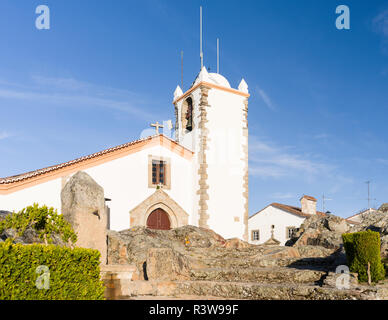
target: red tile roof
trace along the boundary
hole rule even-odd
[[[294,214],[298,216],[307,218],[313,215],[309,214],[308,214],[301,211],[301,208],[293,206],[277,203],[271,203],[271,204],[267,206],[261,210],[249,217],[250,218],[261,212],[268,207],[271,206],[275,207],[290,213]],[[318,211],[316,211],[316,214],[323,217],[327,215],[326,214],[322,212]]]
[[[0,178],[0,185],[4,185],[13,183],[17,182],[38,176],[67,167],[71,166],[89,159],[97,158],[110,153],[113,153],[119,150],[138,144],[142,142],[147,142],[158,138],[163,139],[167,139],[167,142],[172,143],[178,147],[182,148],[191,153],[191,151],[185,148],[175,141],[161,134],[159,134],[136,140],[126,143],[95,153],[88,155],[66,162],[52,166],[16,175],[3,178]]]

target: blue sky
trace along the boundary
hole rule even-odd
[[[212,71],[216,71],[216,37],[221,39],[220,71],[235,88],[242,77],[247,81],[251,95],[249,103],[250,156],[250,214],[273,202],[298,205],[300,196],[307,194],[318,198],[318,209],[322,208],[322,193],[332,200],[326,202],[326,208],[335,214],[346,217],[367,206],[367,180],[371,180],[372,204],[376,206],[388,201],[388,1],[358,1],[306,0],[238,1],[94,1],[58,0],[52,1],[2,0],[0,6],[0,178],[66,161],[138,138],[141,131],[154,121],[173,119],[172,95],[176,85],[180,83],[180,51],[184,51],[184,90],[188,89],[199,70],[199,5],[204,9],[204,62]],[[49,5],[51,13],[51,30],[35,29],[35,8],[41,4]],[[350,30],[337,30],[335,8],[343,3],[350,7]]]

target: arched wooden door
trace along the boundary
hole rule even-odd
[[[151,229],[168,230],[170,229],[170,222],[168,214],[162,209],[158,208],[151,212],[147,219],[147,227]]]

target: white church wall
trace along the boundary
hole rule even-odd
[[[190,182],[191,162],[185,159],[173,152],[161,146],[154,147],[145,149],[130,155],[103,164],[99,166],[90,168],[85,171],[93,177],[104,189],[105,193],[105,197],[111,199],[107,204],[110,208],[110,228],[113,230],[122,230],[130,227],[129,211],[134,208],[155,192],[155,187],[151,188],[148,187],[148,155],[171,158],[171,189],[164,189],[164,191],[186,211],[190,215],[192,211],[191,200],[191,187]]]
[[[170,150],[162,146],[154,146],[137,152],[84,170],[88,174],[100,185],[104,188],[105,197],[111,199],[107,204],[110,208],[110,229],[119,231],[130,227],[130,220],[129,211],[142,202],[153,193],[155,192],[155,188],[148,188],[148,155],[170,158],[171,164],[171,189],[164,189],[165,192],[187,212],[190,216],[192,212],[192,167],[191,160],[182,157]],[[6,195],[0,195],[0,210],[18,211],[27,206],[35,202],[56,208],[60,213],[61,205],[60,193],[62,186],[62,177]]]
[[[5,210],[13,212],[13,211],[17,212],[28,206],[38,203],[40,205],[46,205],[49,207],[53,207],[60,211],[61,204],[60,193],[62,185],[61,177],[57,179],[53,180],[24,189],[18,191],[10,194],[4,195],[0,195],[0,210]]]
[[[276,226],[274,227],[274,238],[281,242],[280,245],[284,245],[288,239],[287,234],[287,227],[294,227],[299,228],[305,219],[305,218],[289,213],[273,206],[269,206],[260,212],[255,215],[250,217],[248,221],[249,238],[249,242],[255,244],[261,244],[265,242],[270,239],[271,235],[272,225]],[[259,241],[252,241],[252,230],[259,230],[260,237]]]
[[[208,169],[207,167],[209,191],[208,189],[209,198],[208,202],[209,224],[210,228],[228,238],[234,237],[243,238],[245,228],[244,224],[245,200],[243,196],[244,168],[244,160],[243,145],[247,142],[243,135],[243,117],[244,97],[228,92],[215,89],[209,89],[208,102],[210,106],[207,110],[207,115],[208,123],[206,124],[209,130],[208,139],[208,150],[206,150]]]

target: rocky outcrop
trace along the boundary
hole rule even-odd
[[[353,226],[352,231],[370,230],[379,232],[383,235],[387,234],[388,232],[388,211],[383,211],[377,210],[379,211],[369,213],[363,215],[361,223],[357,224]]]
[[[379,208],[378,210],[381,212],[385,213],[388,212],[388,203],[383,203]]]
[[[149,248],[148,251],[146,263],[146,277],[150,280],[190,280],[190,270],[191,268],[188,259],[183,255],[176,251],[169,248]]]
[[[302,247],[307,245],[320,246],[330,249],[337,250],[344,256],[342,236],[343,233],[370,230],[379,232],[381,237],[381,253],[383,257],[388,257],[388,210],[385,211],[386,206],[382,205],[379,210],[364,215],[361,222],[354,225],[352,225],[342,218],[333,215],[329,215],[324,217],[315,215],[306,219],[299,229],[293,236],[291,240],[286,243],[286,245],[297,247]]]
[[[180,253],[184,254],[190,250],[201,249],[206,249],[227,246],[227,241],[222,237],[216,233],[207,229],[190,226],[186,226],[179,228],[168,230],[156,230],[138,226],[136,226],[130,229],[118,232],[114,231],[108,231],[108,264],[134,264],[137,268],[137,275],[139,279],[144,279],[145,268],[148,255],[148,250],[152,248],[168,248],[172,250],[172,255]]]
[[[62,213],[64,217],[72,226],[78,238],[75,246],[100,250],[101,255],[101,262],[106,264],[107,250],[106,238],[107,226],[107,214],[105,204],[104,192],[103,188],[96,183],[87,173],[80,171],[71,177],[62,190],[61,195]]]
[[[150,275],[148,270],[150,266],[148,253],[158,248],[168,253],[168,266],[163,266],[166,270],[177,261],[175,257],[182,257],[182,261],[192,270],[215,269],[221,268],[232,273],[240,269],[263,267],[287,266],[291,264],[302,266],[309,264],[331,266],[334,262],[333,254],[334,250],[317,246],[303,246],[295,247],[252,245],[237,239],[226,240],[211,230],[192,226],[186,226],[169,230],[153,230],[143,227],[138,226],[119,232],[113,231],[108,231],[108,264],[131,264],[136,266],[137,270],[133,278],[143,280]],[[157,255],[158,259],[163,260],[163,255]],[[160,262],[154,260],[152,265],[156,265]]]
[[[333,215],[321,216],[315,215],[306,219],[299,229],[294,235],[287,245],[297,246],[296,247],[309,245],[320,246],[330,249],[341,249],[342,245],[342,234],[348,232],[351,228],[350,224],[344,219]]]
[[[325,277],[323,281],[323,286],[327,287],[336,288],[340,286],[345,286],[349,289],[353,289],[358,287],[359,286],[357,274],[355,273],[350,273],[346,274],[342,273],[329,272]]]
[[[192,296],[205,298],[210,296],[222,298],[247,299],[376,299],[388,297],[387,284],[380,287],[363,286],[358,284],[356,275],[350,274],[350,288],[339,290],[337,281],[341,274],[335,274],[336,266],[346,263],[344,253],[336,248],[317,245],[279,246],[253,245],[234,239],[227,240],[210,230],[191,226],[186,226],[169,230],[153,230],[138,226],[121,232],[108,231],[108,264],[134,265],[135,269],[130,279],[119,280],[117,295],[127,298],[141,296],[160,296],[177,297]],[[339,233],[349,226],[334,216],[324,221],[314,221],[318,228],[326,228],[329,233]]]

